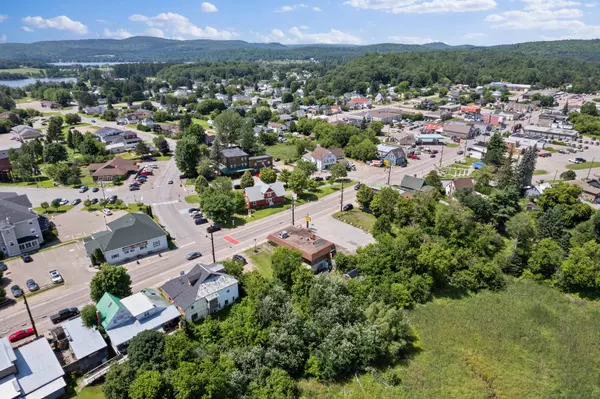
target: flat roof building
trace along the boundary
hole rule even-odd
[[[528,125],[523,128],[524,132],[531,135],[538,135],[542,136],[547,139],[572,139],[576,138],[580,135],[576,130],[555,128],[551,127],[545,127],[532,125]]]
[[[306,229],[293,226],[288,226],[284,228],[268,235],[267,239],[271,243],[277,246],[281,246],[297,250],[301,252],[303,260],[310,265],[313,271],[317,272],[321,270],[330,269],[331,265],[331,260],[336,251],[336,247],[334,243],[317,236],[311,231]]]

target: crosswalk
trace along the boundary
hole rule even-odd
[[[164,205],[169,205],[178,203],[181,201],[175,200],[171,201],[164,202],[150,204],[153,206]]]

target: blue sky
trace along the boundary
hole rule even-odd
[[[346,44],[366,44],[388,42],[415,44],[439,41],[454,45],[461,44],[489,45],[539,40],[551,40],[573,38],[589,39],[600,37],[600,17],[596,0],[573,1],[569,0],[335,0],[294,2],[258,0],[214,0],[210,3],[193,0],[160,1],[154,0],[105,0],[99,3],[82,0],[31,0],[13,1],[3,0],[0,6],[0,42],[30,42],[48,40],[103,38],[123,39],[132,36],[144,35],[180,39],[237,39],[252,42],[279,42],[285,44],[313,43]]]

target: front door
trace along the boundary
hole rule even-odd
[[[271,198],[267,198],[267,202],[269,206],[273,206],[273,199]]]

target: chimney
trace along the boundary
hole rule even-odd
[[[102,317],[101,313],[98,311],[96,311],[97,323],[99,327],[101,325]]]

